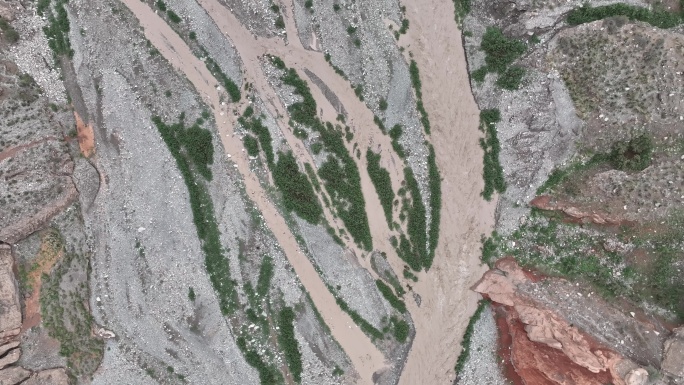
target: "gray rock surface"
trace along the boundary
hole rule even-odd
[[[0,244],[0,332],[2,337],[11,336],[21,325],[22,319],[17,286],[17,283],[14,277],[13,268],[14,263],[10,247],[8,245]]]
[[[69,385],[70,381],[68,376],[64,368],[55,368],[41,371],[36,373],[32,375],[29,379],[22,383],[22,385]]]
[[[29,371],[20,367],[13,366],[0,371],[0,385],[15,385],[27,379],[30,375]]]
[[[677,377],[684,378],[684,328],[681,327],[676,329],[672,336],[665,342],[664,358],[662,364],[662,369],[666,372]]]

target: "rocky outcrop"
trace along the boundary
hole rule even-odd
[[[21,326],[21,311],[19,303],[17,284],[13,271],[13,259],[9,245],[0,244],[0,343],[18,334]]]
[[[32,375],[29,379],[22,383],[22,385],[69,385],[69,378],[64,368],[56,368],[54,369],[49,369],[41,371]]]
[[[664,357],[662,365],[662,369],[666,372],[674,376],[684,378],[684,327],[675,328],[673,335],[665,342],[665,348]]]
[[[14,366],[0,371],[0,385],[14,385],[19,383],[23,381],[29,377],[31,373],[27,370],[21,367]]]
[[[498,261],[495,269],[488,271],[475,286],[474,290],[488,297],[494,302],[501,305],[499,312],[503,314],[512,340],[511,364],[526,383],[543,384],[586,384],[605,383],[624,384],[629,376],[621,375],[616,368],[619,363],[627,360],[618,353],[598,345],[591,337],[554,312],[518,290],[519,285],[531,282],[525,271],[520,268],[512,258],[505,258]],[[644,372],[631,374],[631,382],[637,385]]]

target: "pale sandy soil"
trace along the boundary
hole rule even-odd
[[[236,117],[228,113],[228,108],[219,104],[219,93],[216,89],[217,82],[199,59],[192,55],[191,51],[178,35],[144,3],[137,0],[122,0],[136,16],[145,30],[145,35],[169,62],[186,76],[213,109],[224,148],[232,157],[244,179],[246,191],[259,208],[266,223],[272,231],[296,272],[336,339],[350,358],[360,376],[359,383],[372,383],[373,373],[386,367],[385,358],[356,325],[346,313],[342,312],[307,258],[302,252],[285,222],[275,207],[268,199],[255,174],[250,172],[249,159],[242,149],[242,142],[232,135]],[[263,84],[255,83],[258,89],[266,88]]]
[[[94,132],[92,124],[86,124],[81,118],[76,111],[74,111],[75,121],[76,121],[77,137],[79,145],[80,151],[84,157],[88,158],[94,154],[95,146]]]
[[[438,164],[442,178],[442,202],[440,236],[433,265],[429,272],[419,274],[419,281],[413,289],[422,296],[422,307],[411,312],[416,328],[416,336],[400,380],[401,385],[430,384],[452,384],[455,377],[454,368],[460,349],[460,343],[469,319],[474,312],[478,295],[468,289],[487,270],[480,263],[480,235],[493,229],[495,202],[486,202],[480,196],[483,187],[482,170],[483,153],[477,142],[481,134],[478,129],[479,111],[470,90],[460,32],[454,20],[454,6],[450,0],[407,0],[401,3],[407,7],[406,15],[410,22],[408,34],[400,39],[399,44],[406,47],[405,53],[412,52],[420,71],[424,101],[432,126],[431,141],[435,149]]]
[[[453,368],[460,350],[459,344],[478,297],[468,289],[485,270],[479,263],[480,235],[491,231],[495,204],[484,202],[479,195],[482,190],[482,152],[478,144],[478,110],[470,92],[460,34],[453,19],[453,4],[448,0],[413,1],[406,4],[411,27],[399,43],[412,51],[421,71],[424,100],[433,127],[431,141],[434,145],[443,181],[441,233],[433,268],[427,273],[419,273],[419,283],[411,285],[423,300],[420,308],[411,301],[406,301],[417,331],[401,380],[402,384],[444,384],[453,382]],[[261,57],[267,53],[279,56],[305,80],[303,69],[308,69],[324,80],[350,113],[348,124],[354,132],[354,141],[347,146],[349,151],[356,142],[364,155],[357,161],[375,249],[385,251],[398,277],[404,264],[396,255],[388,240],[391,233],[375,190],[366,172],[365,150],[369,147],[382,153],[382,163],[390,171],[395,192],[403,178],[404,163],[391,149],[391,141],[373,122],[373,114],[355,95],[348,82],[336,74],[320,53],[305,50],[297,38],[290,4],[285,4],[286,29],[292,40],[254,38],[232,14],[215,0],[198,0],[220,29],[234,44],[243,62],[244,75],[254,86],[274,116],[279,116],[278,122],[290,147],[301,162],[314,163],[303,145],[287,128],[287,112],[262,72]],[[143,3],[135,0],[123,0],[142,22],[146,35],[172,65],[184,73],[213,108],[224,148],[231,154],[245,180],[247,192],[257,204],[317,307],[361,376],[359,383],[371,383],[372,373],[386,366],[383,355],[339,308],[308,260],[301,252],[283,219],[268,198],[255,175],[250,172],[249,163],[240,141],[232,132],[237,118],[225,107],[219,105],[217,82],[177,35]],[[310,84],[312,93],[322,111],[323,120],[335,121],[336,112],[317,87]],[[363,253],[353,245],[348,244],[358,257]],[[365,258],[358,261],[372,273]],[[338,227],[330,213],[325,216]]]

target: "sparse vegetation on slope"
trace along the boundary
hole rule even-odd
[[[232,102],[236,102],[240,101],[241,97],[241,93],[239,88],[235,82],[231,79],[223,72],[218,64],[209,56],[207,51],[203,48],[201,48],[202,52],[204,56],[204,61],[207,67],[214,77],[221,82],[231,98]]]
[[[274,163],[274,153],[272,143],[272,138],[270,132],[267,127],[263,125],[261,118],[255,116],[253,109],[250,105],[245,110],[242,116],[237,120],[243,127],[257,136],[259,146],[263,152],[269,167],[273,167]],[[247,143],[245,143],[246,147]]]

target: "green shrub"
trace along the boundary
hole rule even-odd
[[[400,343],[405,343],[410,331],[409,325],[406,321],[392,317],[391,321],[394,327],[393,330],[393,334],[396,340]]]
[[[286,153],[278,152],[278,161],[272,171],[274,182],[276,186],[282,194],[284,207],[289,211],[293,211],[303,219],[312,224],[318,224],[322,214],[322,209],[313,188],[306,175],[300,171],[294,156],[291,152]]]
[[[514,39],[509,39],[505,37],[500,29],[496,27],[487,27],[486,31],[482,38],[481,49],[486,53],[485,60],[486,66],[489,72],[494,72],[503,73],[508,67],[511,64],[526,51],[526,45],[521,41]]]
[[[284,307],[279,313],[279,322],[278,341],[280,346],[284,353],[287,364],[294,380],[297,384],[301,382],[301,375],[303,367],[301,354],[294,330],[295,312],[289,307]]]
[[[484,82],[486,75],[489,71],[487,67],[483,66],[478,69],[474,71],[473,71],[471,75],[473,80],[474,80],[478,83],[480,83]]]
[[[353,35],[356,31],[358,29],[354,27],[350,25],[351,26],[348,26],[346,30],[349,35]]]
[[[350,316],[355,323],[359,326],[363,332],[369,336],[374,340],[383,338],[383,333],[372,325],[367,321],[360,316],[357,312],[350,308],[348,304],[342,299],[339,296],[335,295],[336,302],[341,309]],[[332,288],[328,287],[330,291],[333,292]]]
[[[381,279],[376,280],[376,285],[383,296],[390,304],[394,308],[401,313],[406,313],[406,306],[404,302],[395,295],[391,287],[384,283]]]
[[[188,292],[188,297],[190,301],[194,302],[196,299],[196,295],[193,287],[189,287]]]
[[[402,18],[401,26],[398,32],[400,34],[406,34],[407,31],[409,27],[409,20],[405,18],[403,20]]]
[[[172,10],[167,10],[167,15],[172,22],[175,23],[180,23],[182,20],[183,19]]]
[[[166,12],[167,10],[167,6],[165,2],[161,0],[157,0],[155,4],[162,12]]]
[[[514,65],[509,67],[502,73],[500,73],[498,78],[495,84],[503,89],[510,90],[517,90],[520,84],[525,73],[525,69],[523,67]]]
[[[380,200],[388,225],[392,228],[392,206],[395,196],[391,183],[391,177],[389,172],[384,168],[380,164],[381,155],[375,153],[368,148],[366,155],[367,161],[367,172],[374,186]]]
[[[189,39],[192,40],[196,40],[197,37],[196,32],[192,31],[190,31],[189,34]]]
[[[642,134],[626,142],[618,142],[613,145],[610,155],[610,161],[614,168],[621,170],[640,171],[649,166],[651,160],[653,149],[652,139],[649,136]]]
[[[305,6],[307,9],[311,9],[313,6],[313,0],[306,0],[305,2]]]
[[[389,135],[391,139],[392,146],[394,150],[401,159],[405,159],[406,155],[403,146],[399,143],[399,139],[403,132],[401,125],[395,124],[389,132]]]
[[[471,10],[471,0],[453,0],[455,8],[455,19],[458,25],[462,25],[464,19]]]
[[[244,136],[243,140],[244,146],[246,149],[249,156],[253,157],[257,157],[259,154],[259,145],[257,139],[253,136],[249,134]]]
[[[284,19],[282,15],[278,15],[278,16],[275,21],[275,27],[279,29],[284,29],[286,25],[285,24]]]
[[[333,10],[336,12],[340,10],[340,5],[338,3],[334,3],[333,6]]]
[[[484,264],[490,265],[496,260],[497,254],[497,244],[498,236],[495,230],[490,237],[486,237],[482,236],[481,240],[482,244],[481,249],[481,259]]]
[[[284,383],[284,380],[279,370],[272,365],[267,364],[259,355],[258,352],[247,347],[247,343],[244,337],[241,336],[236,339],[237,346],[242,352],[247,363],[251,366],[256,369],[259,374],[260,384],[263,385],[268,385]]]
[[[274,156],[272,144],[272,139],[269,129],[263,125],[260,118],[253,115],[253,108],[250,106],[245,109],[242,117],[238,118],[238,122],[249,131],[253,133],[257,136],[261,150],[264,151],[268,166],[273,168]]]
[[[568,24],[573,25],[577,25],[603,19],[608,17],[617,16],[625,16],[632,20],[642,21],[657,27],[666,29],[676,27],[682,23],[682,19],[681,15],[661,9],[650,10],[646,8],[629,5],[620,3],[596,7],[586,4],[573,10],[568,14],[567,19]]]
[[[385,98],[381,98],[379,102],[378,107],[381,111],[383,111],[387,110],[388,106],[388,104]]]

